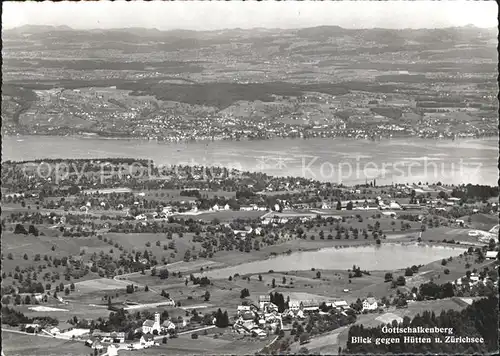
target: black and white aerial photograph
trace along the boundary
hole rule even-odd
[[[345,1],[105,1],[57,2],[7,1],[2,3],[1,174],[1,356],[131,356],[262,355],[499,354],[498,302],[499,200],[498,4],[493,1]]]

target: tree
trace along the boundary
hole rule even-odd
[[[351,210],[353,209],[353,205],[352,201],[350,201],[347,203],[346,210]]]
[[[207,290],[204,295],[204,299],[205,301],[209,301],[210,297],[210,294]]]
[[[272,280],[272,288],[276,288],[276,282],[274,278]]]
[[[341,210],[342,208],[341,202],[339,200],[337,201],[336,210]]]
[[[169,271],[165,268],[161,269],[161,270],[159,274],[160,279],[168,279],[169,275]]]
[[[75,284],[73,283],[71,283],[70,288],[72,292],[75,291]]]
[[[321,273],[322,272],[318,271],[316,273],[316,278],[319,279],[321,278]]]
[[[260,273],[258,276],[259,281],[262,282],[262,277]]]
[[[387,272],[384,277],[385,282],[389,282],[393,280],[393,276],[392,273],[388,272]]]
[[[64,291],[65,293],[65,295],[69,295],[70,293],[70,291],[68,287],[66,287]]]
[[[15,228],[14,229],[14,234],[22,234],[27,235],[28,233],[22,224],[16,224]]]
[[[405,272],[405,276],[411,277],[412,275],[413,277],[413,270],[410,268],[406,268]]]
[[[145,292],[149,292],[149,288],[148,285],[146,285],[144,290]]]
[[[28,231],[28,233],[33,235],[38,237],[39,233],[37,229],[34,225],[30,225]]]
[[[309,342],[310,337],[309,333],[308,333],[305,332],[301,334],[299,338],[300,342],[300,344],[304,344],[308,342]]]
[[[406,284],[406,280],[404,276],[400,276],[398,277],[396,282],[398,286],[404,286]]]

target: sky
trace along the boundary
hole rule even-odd
[[[199,1],[187,2],[145,2],[139,1],[127,2],[123,1],[109,2],[105,1],[93,2],[3,2],[2,27],[7,29],[25,25],[66,25],[76,29],[142,27],[164,30],[177,29],[204,30],[215,30],[227,28],[298,28],[328,25],[335,25],[347,28],[436,28],[456,26],[474,25],[478,27],[496,27],[498,9],[495,1],[464,1],[460,0],[438,1],[348,1],[300,2],[296,1],[278,2],[274,1],[250,2],[233,1],[229,2],[203,2]]]

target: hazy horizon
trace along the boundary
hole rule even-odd
[[[3,4],[2,24],[4,29],[11,29],[27,25],[58,26],[68,26],[74,29],[99,29],[140,28],[164,30],[183,30],[210,31],[228,29],[250,29],[254,28],[287,29],[322,26],[338,26],[349,29],[364,29],[375,28],[398,29],[410,28],[414,29],[458,27],[472,25],[481,28],[497,27],[497,4],[493,1],[474,2],[468,1],[384,1],[300,2],[133,2],[116,1],[118,2],[80,2],[76,3],[30,2],[7,2]],[[109,14],[120,14],[115,17]]]

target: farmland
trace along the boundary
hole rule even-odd
[[[484,258],[485,250],[494,248],[491,242],[480,243],[475,236],[469,236],[469,218],[459,223],[454,218],[481,213],[480,221],[493,214],[496,207],[473,196],[451,208],[445,194],[437,195],[438,186],[431,187],[429,195],[419,194],[405,186],[373,187],[373,183],[354,189],[290,177],[274,177],[248,172],[238,172],[225,183],[215,185],[211,180],[185,179],[194,169],[184,165],[168,172],[166,182],[176,189],[165,189],[163,180],[99,182],[89,173],[82,183],[67,186],[53,185],[50,191],[32,190],[26,196],[7,193],[20,185],[30,185],[33,178],[18,181],[8,180],[3,194],[7,209],[2,211],[3,242],[2,317],[21,332],[28,322],[40,323],[45,332],[57,324],[66,334],[71,328],[106,333],[125,333],[126,343],[138,344],[151,321],[160,317],[163,325],[157,328],[159,346],[138,353],[216,354],[221,353],[242,354],[262,350],[276,334],[278,347],[299,330],[299,322],[317,337],[355,322],[376,324],[403,311],[393,307],[407,300],[409,316],[428,306],[417,307],[412,296],[422,284],[433,280],[441,284],[477,272],[489,278],[482,289],[455,292],[468,296],[489,293],[494,279],[491,269],[493,262]],[[365,314],[361,305],[368,297],[385,301],[382,312]],[[7,163],[5,176],[13,177],[20,168],[14,163]],[[310,342],[318,350],[325,351],[330,340]],[[473,188],[484,194],[496,195],[495,189],[480,186]],[[412,211],[387,211],[391,203],[395,208],[411,205]],[[95,172],[100,162],[78,161]],[[163,336],[168,333],[179,334],[170,338],[163,345]],[[432,204],[448,207],[436,212]],[[451,190],[458,195],[469,188]],[[293,192],[286,193],[286,186],[294,186]],[[261,191],[262,186],[272,190],[270,194]],[[48,185],[46,178],[34,177]],[[398,205],[390,201],[398,195]],[[320,209],[332,205],[339,209]],[[217,337],[212,329],[219,330]]]
[[[32,335],[27,335],[10,332],[2,329],[2,351],[7,355],[28,355],[39,356],[64,355],[87,356],[89,353],[89,348],[84,346],[82,342],[75,342]]]
[[[134,354],[142,356],[153,355],[191,355],[195,354],[206,355],[222,354],[243,355],[253,354],[261,350],[269,341],[268,339],[262,340],[255,338],[251,339],[225,332],[223,335],[216,338],[212,335],[200,335],[195,341],[188,336],[182,336],[178,338],[168,340],[168,345],[161,345],[157,348],[140,351]]]

